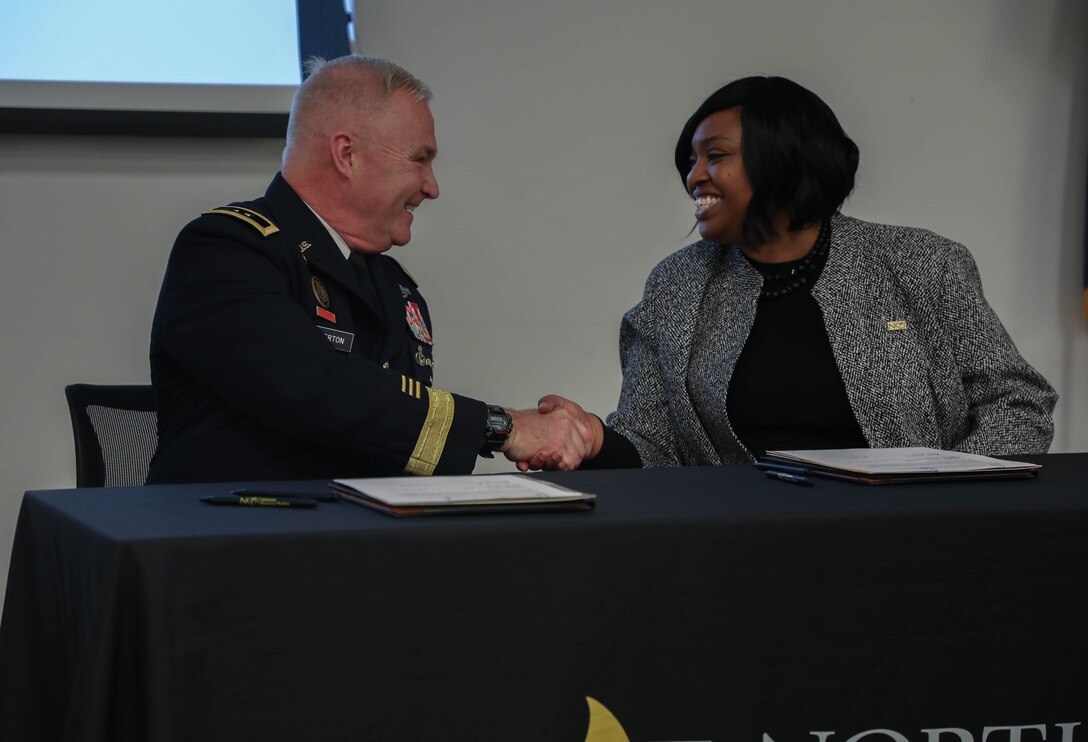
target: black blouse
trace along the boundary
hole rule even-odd
[[[802,286],[790,289],[796,280],[789,271],[800,269],[804,259],[787,263],[767,264],[748,260],[764,277],[764,287],[752,329],[734,369],[727,393],[727,411],[731,427],[746,449],[755,457],[770,449],[854,448],[868,446],[851,409],[823,322],[821,311],[810,290],[826,263],[826,251],[815,259]]]

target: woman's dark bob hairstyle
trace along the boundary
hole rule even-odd
[[[685,184],[693,162],[692,138],[698,125],[710,114],[739,107],[741,118],[741,156],[753,192],[744,225],[745,237],[758,245],[776,233],[771,220],[783,211],[789,216],[788,229],[795,230],[822,222],[836,212],[853,189],[859,158],[858,148],[843,130],[832,110],[814,93],[785,78],[756,76],[736,80],[714,92],[687,121],[676,144],[675,165]]]

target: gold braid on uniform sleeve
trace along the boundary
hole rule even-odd
[[[442,455],[453,422],[455,404],[452,394],[435,388],[425,387],[429,397],[428,412],[415,446],[404,472],[412,475],[428,476],[433,474]]]

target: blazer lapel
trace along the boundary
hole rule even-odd
[[[397,275],[392,275],[390,260],[378,255],[377,259],[369,260],[369,265],[374,281],[378,299],[388,327],[395,330],[386,334],[382,357],[389,358],[404,347],[406,332],[406,304],[408,300],[401,290],[401,278]]]
[[[357,299],[358,304],[366,308],[375,321],[382,322],[381,315],[366,299],[360,287],[357,276],[323,224],[283,178],[279,173],[266,191],[266,197],[280,218],[294,226],[300,238],[298,249],[310,266],[311,272],[316,269],[322,276],[335,282]]]
[[[713,461],[720,461],[720,452],[727,452],[727,461],[734,453],[745,450],[729,423],[727,401],[732,372],[745,345],[753,325],[763,278],[748,262],[736,246],[720,247],[697,314],[701,321],[706,324],[691,374],[705,373],[709,378],[688,378],[689,386],[701,388],[704,427],[709,435],[709,444],[714,453]]]
[[[314,237],[311,241],[312,247],[303,254],[313,270],[315,269],[340,285],[360,301],[360,303],[365,303],[356,275],[336,244],[323,226],[315,220],[317,227],[314,231]]]
[[[901,401],[904,365],[910,352],[909,339],[895,327],[908,318],[899,298],[900,293],[875,256],[865,235],[853,229],[854,221],[837,214],[832,220],[832,238],[827,262],[812,291],[822,312],[825,329],[854,415],[869,444],[874,447],[893,445],[902,438],[903,419]],[[910,333],[915,331],[912,319],[908,324]]]
[[[669,399],[675,426],[683,453],[687,460],[720,463],[720,458],[692,400],[689,375],[692,371],[692,354],[697,332],[700,336],[700,342],[723,342],[721,327],[707,326],[704,322],[704,303],[724,270],[725,249],[715,243],[705,242],[701,250],[692,250],[688,266],[677,266],[670,276],[679,280],[670,287],[671,295],[664,298],[668,305],[661,311],[670,321],[661,322],[657,337],[666,395]]]

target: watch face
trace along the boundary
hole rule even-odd
[[[497,434],[509,434],[512,428],[512,419],[509,413],[492,411],[488,413],[488,427]]]

